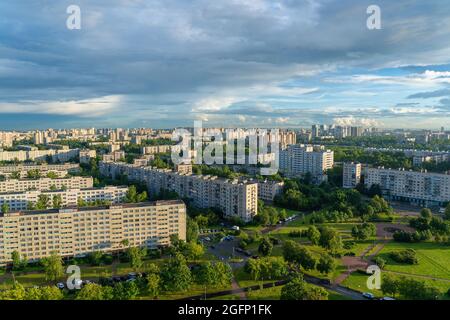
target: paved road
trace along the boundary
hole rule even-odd
[[[338,293],[355,300],[364,300],[360,292],[355,291],[339,285],[324,284],[322,279],[304,274],[304,278],[306,282],[320,286],[327,289]],[[224,241],[215,245],[215,248],[208,247],[208,252],[225,261],[233,256],[233,247],[238,247],[239,242],[236,238],[231,241]],[[260,285],[243,288],[239,288],[233,287],[233,289],[214,293],[207,294],[206,298],[218,297],[226,295],[237,294],[242,298],[249,289],[254,290],[260,289]],[[241,253],[234,251],[234,257],[243,259],[243,262],[234,263],[230,263],[233,270],[243,266],[248,257]],[[267,283],[263,285],[263,288],[268,288],[274,286],[284,285],[287,280],[283,280],[272,283]],[[182,300],[204,299],[205,295],[194,296],[185,298]]]

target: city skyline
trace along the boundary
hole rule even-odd
[[[450,6],[438,1],[423,3],[416,1],[376,1],[381,11],[381,30],[369,30],[366,25],[368,1],[247,1],[195,1],[188,4],[178,1],[78,1],[81,11],[81,30],[66,29],[67,8],[72,2],[0,3],[0,11],[8,18],[2,19],[0,34],[0,130],[72,127],[151,127],[156,128],[191,127],[194,120],[203,120],[205,127],[224,126],[249,127],[309,127],[315,123],[330,123],[388,128],[436,129],[450,122],[450,48],[448,44]]]

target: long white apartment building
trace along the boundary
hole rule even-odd
[[[99,168],[102,175],[108,176],[114,178],[122,174],[127,175],[129,180],[140,181],[146,183],[150,195],[156,195],[163,190],[176,191],[181,198],[188,198],[192,200],[193,205],[202,208],[217,208],[221,210],[226,217],[236,217],[240,218],[244,221],[251,221],[253,217],[257,214],[258,186],[257,182],[247,181],[230,180],[207,175],[195,175],[187,173],[174,172],[168,169],[159,169],[151,167],[141,167],[124,163],[104,162],[100,162]]]
[[[75,177],[53,179],[49,178],[31,179],[9,179],[4,181],[0,181],[0,193],[20,192],[30,190],[47,190],[56,189],[54,190],[63,189],[74,189],[93,188],[93,178],[89,177],[73,176]]]
[[[414,171],[387,169],[381,167],[379,168],[369,168],[365,169],[365,185],[367,189],[374,185],[379,185],[383,193],[383,195],[392,200],[407,201],[411,203],[425,206],[442,205],[450,200],[450,175],[446,174],[431,173],[424,171]]]
[[[307,173],[311,174],[313,178],[320,180],[327,170],[332,168],[334,163],[334,152],[325,148],[324,146],[312,145],[297,144],[295,145],[290,145],[284,150],[280,151],[280,171],[284,173],[288,177],[299,177]]]
[[[123,250],[122,241],[128,240],[130,246],[138,246],[152,248],[170,245],[170,235],[177,235],[182,240],[186,240],[186,205],[180,200],[174,200],[127,204],[120,204],[107,206],[43,210],[39,211],[19,211],[0,214],[0,265],[5,265],[12,262],[11,255],[15,250],[32,262],[48,256],[54,251],[58,252],[62,257],[79,257],[95,251],[110,252]]]
[[[361,163],[347,162],[346,161],[343,165],[343,188],[355,188],[361,181],[361,171],[362,167]]]
[[[8,165],[4,165],[0,166],[0,173],[10,173],[15,172],[22,171],[26,172],[32,170],[37,170],[44,173],[51,171],[66,171],[71,173],[80,171],[80,166],[76,163],[67,163],[63,164],[26,164]]]
[[[71,189],[64,190],[44,191],[33,190],[29,191],[9,193],[0,193],[0,205],[7,204],[9,211],[25,210],[31,206],[36,204],[41,196],[47,196],[49,207],[52,207],[52,201],[55,196],[59,196],[61,199],[61,207],[73,206],[77,206],[79,198],[87,203],[91,203],[97,201],[107,201],[111,203],[122,203],[128,191],[128,187],[122,186],[119,187],[115,186],[108,186],[103,188]]]
[[[0,151],[0,161],[32,161],[41,160],[45,161],[49,157],[54,161],[67,162],[79,156],[80,149],[66,149],[60,150],[50,149],[48,150],[30,150],[8,151]]]

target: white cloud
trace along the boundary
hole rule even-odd
[[[74,115],[87,118],[101,116],[109,113],[117,109],[121,101],[121,96],[107,96],[96,98],[83,100],[63,101],[36,101],[28,102],[28,101],[16,103],[0,103],[0,113],[38,113],[64,115]]]

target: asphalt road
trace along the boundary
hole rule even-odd
[[[320,278],[304,275],[304,279],[309,283],[317,285],[355,300],[365,300],[361,293],[338,285],[332,285],[324,284]],[[209,252],[217,257],[221,260],[226,261],[233,257],[233,248],[237,248],[239,243],[238,239],[234,239],[230,241],[223,241],[215,245],[214,250],[208,245],[208,252]],[[259,289],[259,285],[255,286],[229,290],[208,294],[207,293],[206,298],[218,297],[233,294],[237,294],[251,290]],[[231,267],[235,269],[243,266],[249,257],[234,250],[234,258],[243,258],[243,261],[238,263],[230,263]],[[287,281],[283,280],[263,285],[263,289],[268,287],[284,285]],[[206,295],[200,295],[184,298],[188,300],[197,299],[204,299]]]

